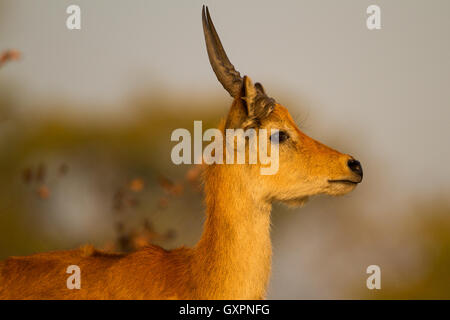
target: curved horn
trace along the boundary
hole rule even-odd
[[[229,60],[219,38],[212,21],[209,12],[208,7],[203,6],[202,13],[202,19],[206,45],[210,63],[219,81],[232,97],[238,96],[241,90],[243,80],[240,74],[234,67]]]

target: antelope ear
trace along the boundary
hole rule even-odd
[[[231,107],[228,113],[225,124],[225,129],[235,129],[242,128],[243,123],[248,119],[247,110],[245,103],[246,102],[241,99],[241,97],[236,97],[233,102]]]
[[[253,84],[251,80],[248,76],[244,76],[242,87],[239,96],[236,97],[230,109],[226,122],[226,128],[241,128],[244,123],[247,122],[255,117],[256,99],[258,92],[256,88]]]
[[[253,84],[251,79],[247,76],[244,76],[243,85],[243,96],[240,98],[245,101],[246,108],[247,112],[247,116],[250,118],[254,118],[255,116],[256,102],[256,98],[258,93],[257,90]]]
[[[266,95],[265,90],[261,83],[257,82],[256,84],[255,82],[255,87],[261,94]]]

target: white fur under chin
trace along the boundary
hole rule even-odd
[[[302,207],[309,199],[309,197],[303,197],[301,198],[293,199],[289,200],[285,200],[281,202],[285,204],[285,205],[291,208],[295,208]]]

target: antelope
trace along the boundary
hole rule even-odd
[[[362,181],[363,173],[361,164],[351,156],[332,149],[311,138],[299,130],[286,108],[267,95],[261,84],[252,82],[248,76],[241,77],[227,57],[213,23],[208,8],[203,5],[202,12],[203,29],[209,61],[220,83],[232,97],[233,101],[227,116],[220,126],[221,130],[229,128],[256,128],[277,129],[277,142],[279,146],[279,171],[272,175],[260,175],[261,164],[216,164],[204,165],[203,172],[206,212],[203,232],[198,243],[192,248],[183,247],[169,251],[153,244],[129,254],[103,252],[87,246],[74,250],[41,253],[23,257],[11,257],[0,263],[0,299],[265,299],[271,268],[271,245],[270,232],[272,203],[281,202],[291,206],[300,206],[312,196],[320,194],[343,195],[353,190]],[[81,289],[68,290],[66,282],[68,277],[66,270],[69,265],[79,266],[81,273]]]

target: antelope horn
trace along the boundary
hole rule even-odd
[[[202,21],[208,55],[211,65],[219,81],[232,97],[237,97],[240,93],[243,82],[243,79],[238,71],[237,72],[229,60],[219,38],[213,23],[207,6],[203,6],[202,13]]]

